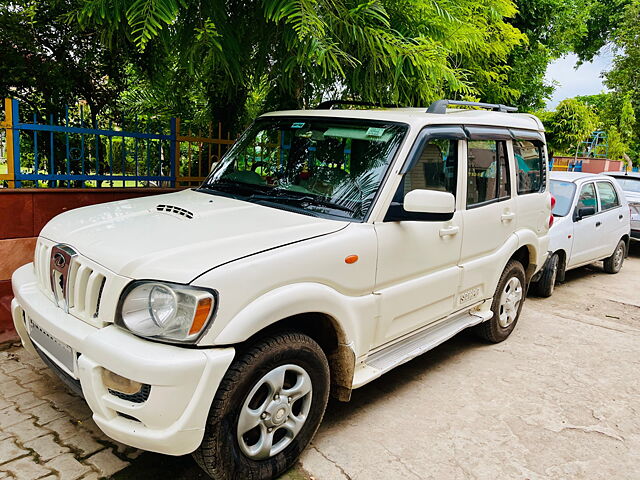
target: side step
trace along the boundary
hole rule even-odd
[[[472,314],[468,312],[445,319],[438,323],[378,351],[368,356],[364,363],[357,367],[354,375],[353,388],[357,388],[379,377],[390,370],[409,361],[441,344],[466,328],[476,325],[491,318],[493,314],[491,311],[480,311]]]

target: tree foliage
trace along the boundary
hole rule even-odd
[[[560,153],[574,155],[581,142],[585,141],[595,129],[597,125],[598,119],[594,111],[588,106],[576,99],[572,98],[561,101],[554,112],[544,112],[540,114],[547,132],[546,136],[550,148],[556,154]]]
[[[69,23],[65,20],[66,13],[81,6],[80,0],[0,0],[0,97],[11,96],[22,100],[36,109],[56,112],[64,105],[82,99],[88,103],[94,115],[115,103],[124,84],[121,66],[127,59],[130,52],[126,49],[108,49],[101,45],[99,35],[92,29],[81,29],[77,24]]]
[[[73,18],[83,26],[100,30],[104,41],[112,45],[125,39],[141,51],[140,71],[154,88],[159,77],[175,79],[166,83],[173,84],[183,78],[203,92],[212,116],[228,120],[241,119],[258,86],[268,85],[269,89],[262,89],[264,108],[310,106],[323,97],[347,97],[382,103],[425,104],[444,95],[463,98],[492,96],[506,102],[518,94],[509,84],[510,69],[505,61],[515,46],[525,41],[525,37],[507,21],[517,13],[511,0],[484,1],[442,0],[273,0],[238,2],[179,0],[87,0]]]
[[[634,164],[640,164],[640,121],[636,121],[640,118],[640,0],[632,0],[622,11],[619,17],[620,21],[613,35],[613,39],[616,51],[611,70],[605,73],[605,83],[611,90],[611,97],[617,113],[614,124],[618,129],[622,140],[627,147],[627,152]]]

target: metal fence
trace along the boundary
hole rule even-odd
[[[152,119],[141,121],[122,118],[117,124],[111,120],[106,124],[96,119],[88,120],[86,104],[80,103],[72,108],[67,107],[57,116],[51,114],[44,118],[34,113],[25,122],[18,99],[5,99],[5,115],[0,124],[0,187],[13,188],[29,187],[34,188],[140,187],[186,187],[196,185],[205,178],[213,164],[217,162],[234,142],[229,133],[222,139],[222,125],[218,124],[217,137],[213,137],[213,128],[209,127],[208,136],[199,132],[182,135],[180,119],[172,118],[164,125]]]

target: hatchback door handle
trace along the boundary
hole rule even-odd
[[[501,221],[505,222],[508,221],[512,221],[515,217],[515,213],[513,212],[506,212],[501,215]]]
[[[457,226],[448,226],[450,227],[445,227],[440,229],[439,232],[440,237],[451,236],[456,235],[459,231],[459,227]]]

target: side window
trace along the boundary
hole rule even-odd
[[[404,211],[403,207],[405,195],[416,189],[422,189],[442,191],[452,193],[455,197],[457,185],[458,141],[446,139],[432,139],[424,147],[416,163],[404,176],[395,194],[384,221],[394,221],[418,219],[414,213]]]
[[[576,207],[576,209],[592,207],[597,211],[598,211],[597,199],[594,185],[593,183],[589,183],[582,186]]]
[[[457,148],[458,142],[455,140],[431,139],[424,147],[417,162],[405,176],[402,183],[403,191],[403,196],[415,189],[421,189],[434,190],[452,193],[455,197],[457,181]]]
[[[524,194],[534,193],[542,191],[544,183],[545,167],[543,156],[543,149],[541,144],[530,141],[522,140],[514,140],[513,145],[518,182],[517,189],[517,193],[521,195]]]
[[[600,199],[600,209],[604,211],[610,209],[620,206],[617,193],[615,189],[611,183],[607,182],[597,182],[597,186],[598,192]]]
[[[506,142],[491,140],[473,140],[468,142],[467,190],[467,207],[473,207],[489,201],[509,198],[511,191],[507,157]]]

